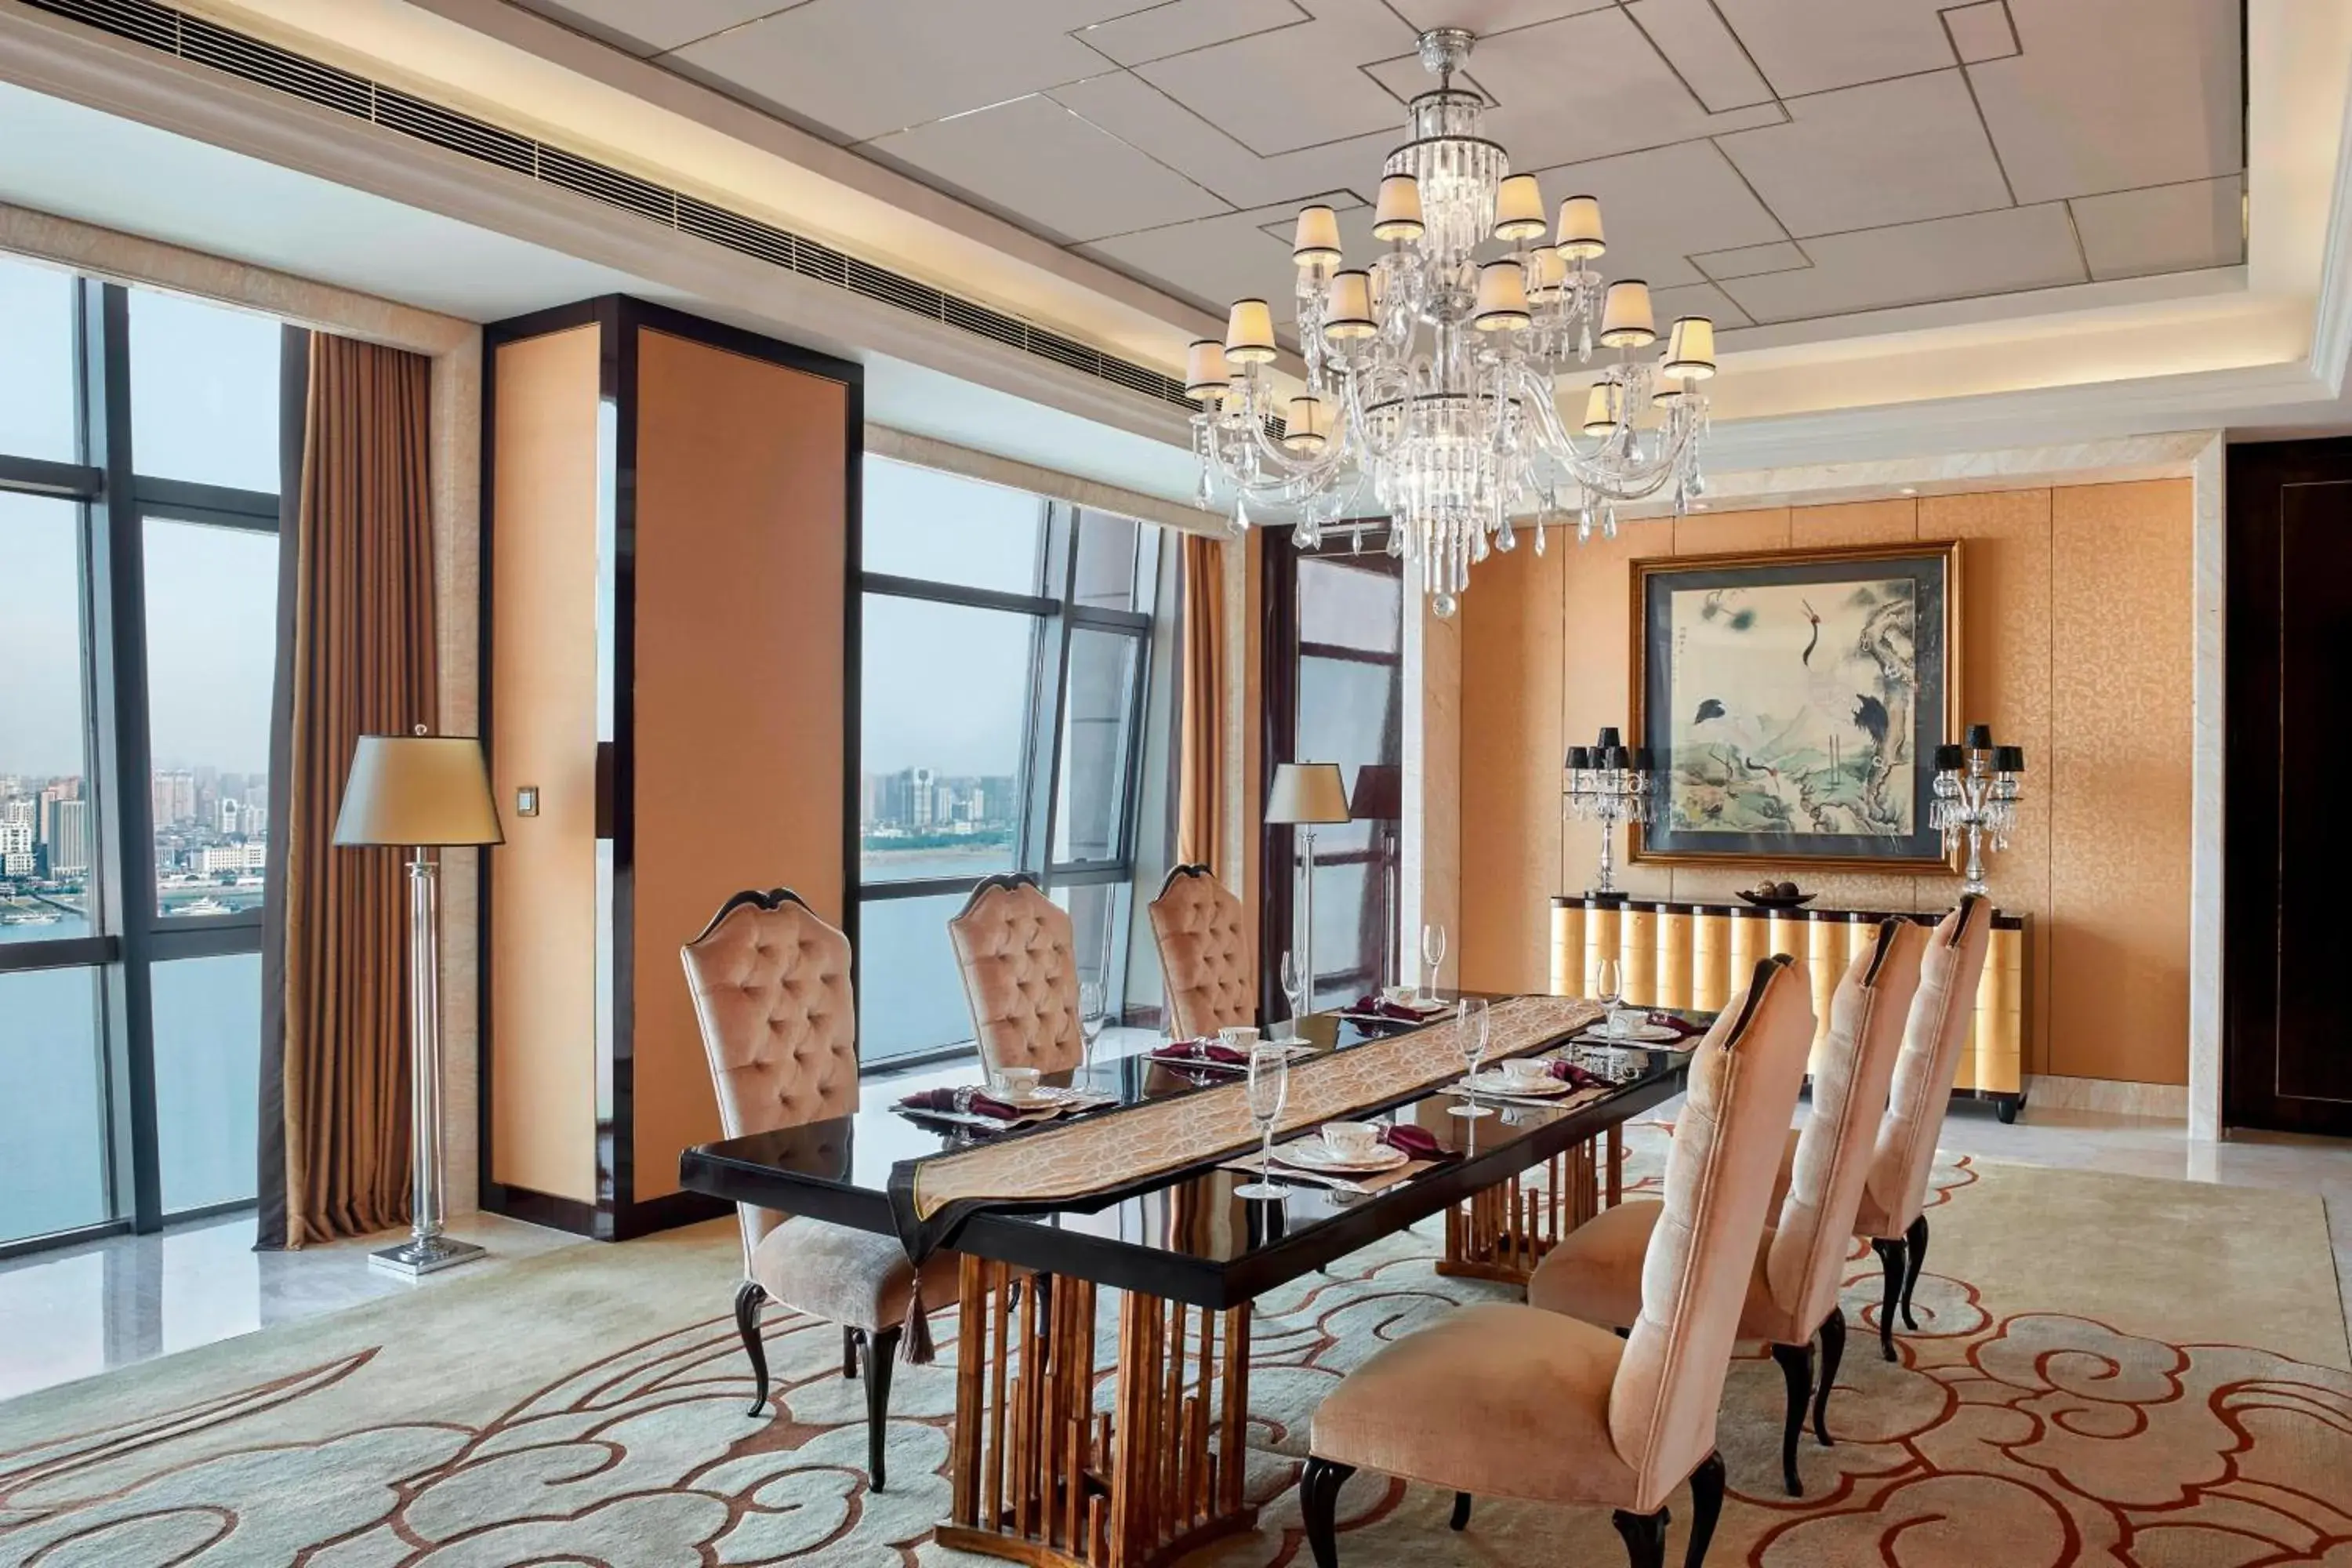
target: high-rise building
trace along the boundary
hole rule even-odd
[[[54,877],[86,875],[90,868],[88,802],[75,797],[56,802],[51,810],[51,831],[47,841],[49,874]]]
[[[216,816],[217,830],[225,836],[236,835],[240,831],[241,807],[236,800],[225,795],[217,802]]]
[[[0,817],[0,876],[14,878],[29,878],[37,874],[33,831],[29,822]]]
[[[155,823],[159,826],[172,826],[197,820],[196,780],[193,772],[186,770],[156,773],[152,775],[152,802]]]

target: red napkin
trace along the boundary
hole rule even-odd
[[[1567,1082],[1574,1089],[1580,1090],[1595,1088],[1606,1089],[1613,1087],[1609,1080],[1600,1077],[1564,1058],[1552,1060],[1549,1066],[1551,1076]]]
[[[1367,994],[1351,1004],[1345,1011],[1352,1014],[1368,1015],[1386,1019],[1416,1023],[1425,1022],[1439,1014],[1406,1006],[1378,995]]]
[[[1398,1123],[1386,1126],[1381,1132],[1380,1141],[1416,1160],[1444,1160],[1454,1157],[1454,1152],[1444,1149],[1430,1132],[1416,1125]]]
[[[1150,1054],[1153,1060],[1175,1066],[1196,1065],[1203,1061],[1231,1066],[1246,1066],[1250,1058],[1246,1053],[1211,1039],[1177,1041],[1156,1049]]]
[[[900,1110],[959,1111],[977,1114],[1004,1121],[1017,1120],[1024,1112],[976,1089],[946,1088],[919,1091],[902,1098],[896,1104]]]

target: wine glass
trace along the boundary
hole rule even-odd
[[[1104,988],[1100,982],[1082,982],[1078,990],[1079,1019],[1082,1045],[1082,1068],[1089,1088],[1093,1082],[1092,1064],[1097,1043],[1107,1023],[1107,1007]]]
[[[1592,977],[1593,994],[1606,1010],[1606,1031],[1613,1037],[1621,1028],[1617,1015],[1622,994],[1622,964],[1617,957],[1602,957],[1594,963]]]
[[[1270,1179],[1274,1134],[1286,1102],[1290,1058],[1288,1050],[1262,1041],[1251,1050],[1245,1089],[1247,1110],[1262,1139],[1260,1173],[1257,1179],[1235,1189],[1235,1195],[1249,1199],[1276,1200],[1285,1197],[1286,1189]]]
[[[1496,1114],[1492,1109],[1477,1104],[1477,1079],[1487,1046],[1489,1014],[1488,1004],[1482,999],[1464,998],[1457,1002],[1454,1023],[1455,1042],[1468,1068],[1468,1103],[1451,1108],[1451,1114],[1466,1119],[1477,1119]]]
[[[1435,984],[1446,950],[1446,934],[1443,924],[1424,924],[1422,934],[1422,953],[1425,965],[1422,1001],[1435,1001]]]

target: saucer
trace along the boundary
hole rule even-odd
[[[1342,1158],[1318,1135],[1276,1147],[1273,1157],[1277,1165],[1290,1165],[1302,1170],[1338,1173],[1374,1173],[1393,1170],[1408,1163],[1411,1157],[1402,1151],[1381,1143],[1370,1157],[1355,1160]]]
[[[1509,1078],[1499,1071],[1489,1070],[1479,1073],[1475,1079],[1466,1080],[1481,1093],[1507,1094],[1523,1097],[1549,1097],[1570,1093],[1573,1086],[1564,1079],[1549,1076],[1535,1080],[1524,1081]]]
[[[1578,1044],[1617,1045],[1671,1042],[1684,1037],[1680,1031],[1659,1025],[1643,1024],[1614,1037],[1607,1034],[1605,1023],[1592,1026],[1576,1038]]]

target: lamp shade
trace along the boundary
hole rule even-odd
[[[1321,452],[1327,444],[1331,424],[1331,403],[1324,396],[1311,393],[1289,399],[1282,444],[1289,450],[1304,453]]]
[[[425,847],[500,844],[504,841],[479,741],[474,737],[416,735],[363,735],[359,738],[334,831],[333,843],[347,847],[383,846]]]
[[[1515,243],[1543,236],[1548,226],[1538,179],[1530,174],[1507,176],[1497,187],[1495,220],[1491,233],[1495,238]]]
[[[1684,380],[1703,380],[1716,374],[1714,322],[1706,317],[1684,317],[1673,322],[1663,368],[1667,375]]]
[[[1603,726],[1599,731],[1597,739],[1599,749],[1613,749],[1622,744],[1620,727],[1612,726]]]
[[[1581,429],[1585,435],[1596,437],[1606,437],[1619,422],[1622,406],[1621,387],[1616,382],[1601,382],[1590,389]]]
[[[1521,267],[1517,261],[1506,259],[1486,263],[1479,271],[1473,324],[1476,330],[1488,332],[1516,331],[1528,327],[1531,322]]]
[[[1560,205],[1555,242],[1560,254],[1570,260],[1582,261],[1604,255],[1606,247],[1599,198],[1586,194],[1566,197]]]
[[[1329,281],[1323,331],[1327,339],[1334,341],[1357,341],[1375,335],[1379,328],[1372,311],[1370,274],[1363,269],[1344,269],[1333,274]]]
[[[1591,757],[1592,748],[1578,745],[1568,748],[1564,765],[1570,770],[1582,771],[1593,767]]]
[[[1277,765],[1264,818],[1267,825],[1335,824],[1349,821],[1348,799],[1339,766],[1331,763],[1289,763]]]
[[[2021,747],[2011,745],[2000,745],[1995,748],[1995,768],[1999,773],[2016,773],[2025,771],[2024,752]]]
[[[1372,234],[1381,241],[1408,241],[1421,238],[1424,231],[1423,216],[1417,179],[1410,175],[1393,174],[1383,177],[1378,194]]]
[[[1358,821],[1398,821],[1402,819],[1402,770],[1399,764],[1367,763],[1359,769],[1349,806],[1350,819]]]
[[[1656,334],[1647,284],[1641,279],[1626,279],[1611,284],[1606,293],[1600,342],[1609,347],[1642,347],[1655,341]]]
[[[1301,268],[1326,270],[1337,268],[1342,258],[1339,232],[1335,211],[1328,205],[1315,205],[1301,208],[1296,225],[1293,252],[1294,262]]]
[[[1186,385],[1186,395],[1196,398],[1222,397],[1231,373],[1223,346],[1217,340],[1203,339],[1192,342],[1188,347]]]
[[[1969,750],[1990,750],[1995,743],[1989,725],[1979,723],[1968,725],[1963,743]]]
[[[1531,299],[1545,300],[1557,299],[1564,293],[1569,264],[1556,249],[1545,247],[1531,252],[1529,294]]]
[[[1964,748],[1956,743],[1944,743],[1937,746],[1934,751],[1934,768],[1939,772],[1956,772],[1966,766]]]
[[[1269,304],[1263,299],[1241,299],[1231,304],[1224,350],[1229,360],[1239,364],[1272,363],[1277,355]]]

